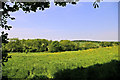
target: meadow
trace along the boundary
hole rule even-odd
[[[7,53],[13,58],[9,58],[8,62],[4,62],[5,66],[2,67],[2,71],[3,79],[8,78],[12,80],[16,79],[19,80],[30,80],[28,79],[37,80],[51,80],[49,79],[62,80],[74,80],[73,78],[80,80],[79,78],[81,78],[81,80],[89,80],[86,78],[91,78],[91,80],[101,80],[99,79],[105,80],[102,78],[110,77],[115,75],[115,77],[119,75],[118,69],[120,68],[116,67],[117,64],[120,63],[118,59],[118,46],[113,46],[109,47],[102,47],[94,49],[81,50],[75,51],[56,52],[53,53],[47,52],[48,53],[44,52],[34,53],[30,52],[26,54],[27,53]],[[88,76],[88,74],[94,74],[94,78],[96,74],[93,73],[97,73],[98,72],[102,75],[99,75],[97,79],[93,79],[93,77]],[[94,68],[97,72],[89,72],[91,71],[95,71],[90,67],[91,65],[92,67],[95,65],[99,66]],[[106,64],[108,65],[102,66],[105,64]],[[112,63],[109,62],[113,61],[113,63]],[[107,63],[110,63],[110,65],[107,64]],[[100,66],[101,65],[101,68],[98,68]],[[107,75],[108,73],[109,75],[109,76]],[[105,76],[103,75],[106,74]]]

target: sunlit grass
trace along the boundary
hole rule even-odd
[[[87,67],[98,63],[101,64],[109,62],[112,60],[118,60],[118,47],[116,46],[112,46],[114,47],[107,47],[103,48],[103,47],[95,49],[82,50],[76,51],[72,51],[58,52],[52,53],[46,52],[48,53],[43,52],[37,53],[9,53],[12,57],[11,59],[10,57],[8,61],[3,68],[3,75],[7,75],[10,78],[31,78],[35,75],[45,75],[51,79],[58,70],[68,69],[72,69],[83,66],[83,67]],[[28,75],[28,70],[31,73],[29,74]]]

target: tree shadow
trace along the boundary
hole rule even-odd
[[[103,64],[96,64],[92,66],[90,66],[86,68],[81,67],[79,68],[80,67],[70,70],[72,69],[69,69],[61,70],[54,74],[54,78],[53,79],[49,78],[48,77],[43,75],[44,76],[39,76],[35,75],[32,79],[11,79],[6,77],[8,76],[3,76],[2,80],[119,80],[120,78],[120,61],[114,60],[111,61],[111,62]]]
[[[71,70],[72,69],[67,69],[62,71],[58,71],[58,72],[54,74],[54,80],[119,80],[120,78],[120,61],[112,60],[111,62],[103,64],[96,64],[92,66],[90,66],[86,68],[81,67],[80,69],[78,66],[78,68]]]

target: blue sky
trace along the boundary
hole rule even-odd
[[[52,40],[62,40],[66,39],[70,40],[81,39],[86,40],[84,39],[91,40],[118,40],[118,3],[116,2],[101,2],[100,4],[100,8],[96,9],[94,9],[92,5],[94,3],[90,2],[80,2],[76,5],[73,5],[69,4],[65,7],[63,7],[55,6],[52,2],[50,8],[43,11],[37,11],[36,13],[32,12],[27,14],[20,10],[20,11],[13,13],[10,14],[15,17],[17,18],[15,19],[17,20],[13,21],[8,20],[8,24],[13,26],[13,27],[10,31],[6,31],[9,33],[9,38],[13,38],[26,39],[32,39],[36,38]]]

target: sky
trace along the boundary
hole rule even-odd
[[[36,39],[36,38],[52,40],[97,40],[108,41],[112,40],[113,41],[118,40],[118,3],[116,2],[102,2],[98,5],[100,5],[100,8],[95,9],[94,7],[93,9],[93,3],[91,2],[80,2],[75,5],[68,4],[66,7],[55,6],[51,1],[51,5],[49,9],[45,9],[44,11],[38,11],[35,13],[33,12],[25,14],[22,10],[17,11],[19,12],[11,13],[11,16],[13,16],[17,19],[13,21],[8,20],[8,24],[13,26],[13,27],[10,31],[6,31],[9,33],[9,38],[29,39]]]

